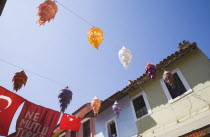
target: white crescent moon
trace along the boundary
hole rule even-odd
[[[6,96],[0,95],[0,99],[4,99],[8,101],[8,104],[6,108],[3,109],[6,109],[10,106],[12,102],[11,98],[10,98]],[[0,110],[0,112],[1,112],[1,111]]]

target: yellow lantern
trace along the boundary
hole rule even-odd
[[[91,108],[93,109],[94,113],[94,115],[97,115],[101,106],[101,101],[95,96],[93,100],[91,102]]]
[[[100,28],[96,27],[92,27],[88,32],[88,40],[89,42],[92,46],[93,47],[98,49],[99,46],[103,40],[104,39],[103,32]]]

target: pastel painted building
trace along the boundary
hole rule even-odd
[[[99,114],[95,118],[96,131],[95,136],[98,137],[131,137],[137,135],[140,137],[176,137],[180,136],[185,137],[205,137],[209,136],[210,130],[210,61],[206,55],[198,48],[196,43],[192,43],[185,41],[179,44],[179,50],[165,58],[156,65],[157,71],[156,79],[150,79],[145,73],[134,81],[130,81],[130,84],[120,91],[119,91],[102,102],[101,108]],[[175,86],[173,88],[166,84],[162,78],[164,70],[168,70],[171,71],[175,80]],[[119,118],[116,118],[111,110],[114,100],[118,100],[122,106],[122,111]],[[91,111],[84,116],[87,117],[93,117],[93,112]]]
[[[129,137],[136,136],[137,134],[137,129],[135,123],[134,118],[131,112],[132,111],[128,95],[119,101],[120,104],[122,109],[119,116],[120,117],[116,117],[111,107],[108,108],[102,112],[97,116],[95,118],[96,132],[95,137]]]
[[[131,104],[133,104],[133,112],[137,128],[138,128],[139,136],[146,137],[176,137],[180,136],[187,137],[198,137],[209,136],[210,130],[210,65],[210,61],[204,53],[198,48],[196,43],[190,43],[185,41],[179,45],[179,51],[172,54],[156,65],[157,69],[157,74],[155,79],[153,80],[150,79],[144,74],[131,83],[131,84],[124,89],[129,95],[131,100]],[[162,77],[164,69],[172,71],[176,84],[176,88],[172,88],[165,83]],[[128,89],[132,87],[132,91]]]

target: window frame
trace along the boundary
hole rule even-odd
[[[91,122],[90,118],[86,118],[81,121],[82,125],[82,127],[84,123],[88,121],[90,122],[90,137],[91,135]],[[82,130],[83,134],[84,134],[84,126],[83,128],[83,132]],[[83,136],[84,136],[84,135],[83,135]]]
[[[116,131],[117,133],[117,137],[120,137],[118,130],[117,120],[116,116],[112,118],[105,122],[106,131],[107,133],[107,137],[109,137],[109,135],[108,124],[112,121],[116,122],[115,123]]]
[[[160,83],[166,96],[168,100],[168,103],[172,103],[180,99],[193,91],[186,80],[184,76],[180,70],[181,69],[177,68],[175,69],[171,72],[172,74],[177,73],[177,74],[182,82],[187,91],[179,96],[175,97],[177,98],[172,99],[172,97],[165,83],[163,77],[161,80],[160,78]]]
[[[152,114],[152,111],[150,106],[145,92],[143,91],[139,93],[130,99],[130,103],[132,110],[133,115],[135,120],[138,121],[136,120],[142,119],[151,114]],[[134,106],[133,101],[135,99],[140,96],[142,95],[145,103],[145,107],[146,105],[147,111],[148,113],[144,115],[141,117],[137,118]]]
[[[77,132],[73,131],[70,130],[70,137],[72,137],[71,134],[71,132],[75,132],[76,133],[76,137],[77,137]]]
[[[64,132],[58,136],[61,137],[65,135],[66,137],[66,132]]]

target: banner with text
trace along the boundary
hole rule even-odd
[[[18,137],[50,137],[52,134],[55,128],[60,116],[60,112],[34,104],[28,101],[26,101],[21,112],[19,117],[17,121],[16,127],[16,131],[15,136]]]

